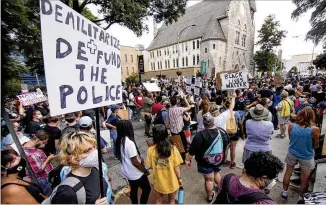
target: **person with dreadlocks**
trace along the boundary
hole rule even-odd
[[[138,188],[141,188],[142,194],[140,200],[140,204],[147,204],[147,203],[151,189],[147,176],[151,173],[145,168],[144,162],[140,156],[139,150],[135,142],[133,125],[130,121],[126,120],[121,120],[117,122],[117,137],[115,149],[116,157],[120,160],[121,164],[121,169],[122,173],[128,180],[131,188],[130,197],[133,204],[138,204]]]

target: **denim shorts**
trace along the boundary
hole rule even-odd
[[[218,167],[207,168],[199,165],[197,165],[198,171],[200,173],[204,175],[207,175],[213,173],[213,172],[216,173],[221,171],[222,170]]]

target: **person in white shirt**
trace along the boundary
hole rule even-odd
[[[29,139],[21,132],[22,128],[19,124],[18,122],[13,122],[13,127],[16,134],[18,138],[21,143],[24,142],[26,142],[26,138]],[[2,141],[2,143],[5,147],[7,149],[12,149],[12,146],[10,146],[15,144],[11,134],[9,133]]]
[[[233,93],[232,96],[231,102],[229,108],[216,117],[214,117],[214,123],[216,127],[219,127],[224,129],[225,130],[226,130],[226,126],[227,120],[229,120],[231,116],[231,112],[233,111],[235,104],[236,93]]]
[[[121,170],[123,175],[129,182],[131,190],[130,195],[131,200],[133,204],[138,204],[138,189],[139,187],[142,191],[140,200],[140,204],[147,204],[147,203],[151,189],[148,179],[149,171],[145,168],[144,161],[140,156],[139,150],[135,142],[134,135],[134,130],[132,124],[129,120],[120,120],[117,124],[117,137],[115,149],[116,157],[120,160],[121,164]]]

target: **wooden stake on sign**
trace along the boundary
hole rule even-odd
[[[99,172],[100,186],[101,194],[101,198],[106,197],[106,195],[104,191],[103,182],[103,178],[102,161],[102,155],[100,145],[101,140],[100,131],[100,117],[99,113],[100,111],[99,109],[101,108],[96,108],[96,126],[97,144],[98,154]],[[108,200],[110,200],[109,198]]]
[[[1,109],[1,114],[3,118],[4,119],[9,131],[16,146],[19,152],[21,157],[26,160],[26,166],[27,170],[29,173],[29,175],[32,179],[33,183],[40,185],[39,184],[35,174],[31,167],[26,155],[18,138],[15,131],[14,130],[13,126],[9,118],[7,113],[3,107]]]

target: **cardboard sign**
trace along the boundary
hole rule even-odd
[[[36,92],[32,92],[30,93],[23,94],[21,95],[17,95],[17,96],[22,103],[23,106],[26,106],[34,104],[48,100],[43,94],[43,93]]]
[[[160,92],[161,90],[156,83],[143,83],[143,85],[147,91],[152,92]]]
[[[179,151],[180,153],[184,153],[185,151],[180,135],[174,135],[170,137],[171,140],[176,147]]]
[[[228,73],[221,73],[220,76],[222,83],[222,87],[221,85],[222,90],[229,90],[244,89],[249,87],[248,78],[248,71],[244,70],[242,70],[240,71]]]
[[[119,109],[117,115],[123,120],[129,120],[128,111],[128,110]]]
[[[199,77],[197,77],[195,81],[195,86],[197,87],[201,87],[202,83],[201,82],[201,78]]]
[[[191,85],[192,83],[192,77],[187,77],[186,79],[186,83],[187,85]]]
[[[282,77],[277,75],[277,76],[274,77],[274,79],[273,84],[279,86],[281,86],[283,82],[283,81]]]
[[[44,65],[51,116],[57,115],[120,103],[122,102],[121,69],[120,50],[119,40],[95,24],[60,1],[44,0],[40,0],[41,33],[42,37]]]

